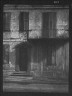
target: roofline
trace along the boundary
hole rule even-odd
[[[3,9],[6,10],[13,10],[17,9],[15,10],[25,9],[23,10],[28,9],[46,9],[53,8],[51,9],[60,8],[62,9],[62,8],[66,9],[64,8],[69,9],[69,6],[67,5],[61,6],[63,5],[13,5],[7,4],[5,5],[4,5]]]

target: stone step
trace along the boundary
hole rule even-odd
[[[23,73],[27,73],[24,71],[15,71],[14,73],[18,74]]]
[[[5,79],[3,82],[6,83],[4,82],[13,83],[24,83],[24,84],[28,83],[32,84],[30,83],[37,83],[35,84],[40,83],[45,83],[43,84],[47,83],[51,84],[49,83],[54,84],[68,84],[68,82],[62,81],[60,80],[48,79],[47,80],[43,79],[39,80],[41,79],[35,80],[37,79],[33,79],[33,77],[21,77],[15,76],[17,77],[13,76],[11,76],[6,78]]]
[[[4,81],[8,80],[10,81],[13,80],[11,81],[16,81],[29,80],[33,78],[30,74],[29,74],[23,71],[22,73],[22,71],[16,72],[17,71],[14,72],[8,76],[4,78]]]
[[[31,77],[31,75],[23,74],[12,74],[9,76],[20,76]]]
[[[30,77],[20,76],[10,76],[5,79],[32,79],[34,77]]]
[[[21,71],[19,72],[15,72],[10,75],[13,76],[20,76],[31,77],[31,75],[25,72]]]
[[[15,70],[3,70],[3,76],[7,76],[11,75],[14,71]]]

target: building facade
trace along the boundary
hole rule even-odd
[[[34,77],[43,77],[44,79],[44,76],[50,77],[61,78],[68,78],[69,66],[69,7],[67,6],[61,6],[47,5],[49,6],[44,5],[40,6],[22,5],[6,5],[4,6],[3,15],[3,70],[10,70],[13,72],[19,72],[23,71],[33,76]]]

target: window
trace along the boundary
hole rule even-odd
[[[10,30],[10,25],[11,13],[9,12],[4,12],[3,15],[3,31],[5,32],[9,32]]]
[[[28,32],[29,28],[29,13],[27,12],[21,12],[19,18],[19,32]]]
[[[49,38],[54,37],[55,37],[56,33],[55,35],[56,29],[55,31],[56,27],[56,12],[44,12],[42,16],[43,16],[43,20],[42,33],[43,38],[46,38],[51,37]]]

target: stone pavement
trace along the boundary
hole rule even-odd
[[[9,91],[10,92],[27,92],[25,91],[30,92],[35,92],[33,91],[38,92],[68,92],[68,83],[63,82],[59,81],[49,80],[45,81],[39,80],[33,80],[32,78],[28,77],[29,78],[23,77],[7,77],[3,82],[3,91],[5,92]]]
[[[30,92],[35,92],[33,91],[38,92],[66,92],[67,94],[68,90],[68,85],[63,85],[49,84],[25,84],[11,83],[3,83],[3,91],[6,92],[27,92],[25,91]]]
[[[27,92],[25,91],[30,92],[68,92],[68,82],[66,82],[62,80],[51,79],[49,78],[46,80],[44,80],[40,79],[42,80],[35,79],[31,76],[25,75],[27,76],[22,76],[26,74],[23,73],[17,73],[14,75],[15,74],[11,75],[11,74],[5,76],[4,74],[3,81],[3,91],[5,92],[9,92],[7,91],[12,92]]]

